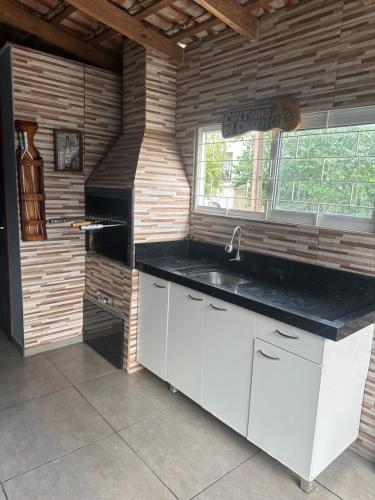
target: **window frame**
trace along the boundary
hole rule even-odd
[[[198,127],[196,131],[195,145],[193,191],[193,211],[197,213],[216,215],[224,217],[276,223],[284,223],[296,225],[304,225],[348,231],[357,231],[375,233],[375,207],[371,218],[358,217],[349,215],[331,214],[285,210],[275,208],[278,177],[280,162],[280,149],[282,142],[281,137],[283,133],[279,130],[273,130],[272,137],[271,156],[269,165],[270,171],[270,177],[267,190],[269,195],[265,203],[265,212],[256,212],[247,210],[209,207],[205,205],[199,204],[199,198],[205,195],[197,193],[197,179],[201,177],[200,169],[203,164],[203,152],[201,147],[203,134],[207,132],[221,130],[221,125],[217,123]],[[300,129],[339,127],[354,125],[375,124],[375,106],[360,107],[321,111],[302,114],[301,119],[302,123]]]

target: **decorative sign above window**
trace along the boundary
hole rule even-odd
[[[299,105],[297,99],[290,97],[282,97],[256,104],[248,109],[230,111],[224,114],[222,128],[222,137],[227,138],[234,137],[250,131],[268,131],[274,129],[280,129],[286,131],[291,131],[297,129],[300,125],[301,121]]]

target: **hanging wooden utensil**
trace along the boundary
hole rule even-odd
[[[46,225],[44,183],[43,168],[43,161],[39,153],[34,144],[34,137],[38,127],[36,122],[16,120],[15,124],[16,130],[19,136],[19,146],[17,153],[19,192],[21,218],[22,238],[25,241],[41,241],[47,239]]]

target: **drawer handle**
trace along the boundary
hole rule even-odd
[[[295,336],[284,333],[278,329],[274,330],[280,335],[287,338],[295,340],[301,339],[300,338],[299,336]]]
[[[196,301],[203,301],[203,298],[196,297],[190,294],[189,293],[188,297],[193,300]]]
[[[156,283],[154,283],[154,286],[158,288],[164,289],[167,287],[164,285],[160,285]]]
[[[214,310],[221,311],[227,311],[227,309],[218,307],[218,306],[213,305],[215,304],[210,304],[210,305]]]
[[[278,357],[274,357],[266,353],[261,349],[259,349],[258,352],[265,357],[269,359],[270,359],[278,361],[281,359]]]

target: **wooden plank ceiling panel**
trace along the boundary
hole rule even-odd
[[[208,20],[201,23],[197,23],[191,28],[184,30],[178,30],[176,34],[172,35],[171,38],[177,42],[185,39],[190,38],[204,31],[209,30],[217,26],[222,23],[215,17],[213,17]]]
[[[50,21],[51,24],[56,25],[57,25],[66,18],[70,16],[76,10],[74,6],[68,5],[59,12],[54,16],[52,18]]]
[[[103,67],[114,68],[116,64],[116,56],[121,56],[121,37],[125,36],[143,45],[149,50],[161,54],[177,63],[183,62],[183,50],[179,45],[184,46],[230,27],[248,39],[253,40],[257,39],[258,19],[265,15],[269,15],[281,8],[298,4],[300,0],[64,0],[0,0],[3,15],[0,21],[23,30],[67,51],[84,60]],[[16,8],[21,18],[14,15]]]
[[[108,69],[118,71],[120,63],[117,58],[99,49],[93,50],[92,46],[86,42],[82,41],[57,27],[29,13],[24,9],[15,5],[14,3],[8,0],[0,0],[0,22],[16,27],[34,35],[92,64]]]
[[[147,7],[137,13],[134,17],[139,20],[142,20],[150,16],[159,12],[166,7],[167,7],[173,4],[176,0],[159,0]]]
[[[146,47],[148,50],[156,52],[169,58],[180,65],[183,61],[183,50],[173,42],[164,37],[151,28],[144,25],[143,23],[116,6],[107,0],[68,0],[68,3],[93,18],[134,41]]]

